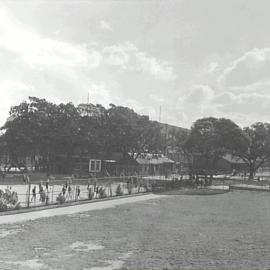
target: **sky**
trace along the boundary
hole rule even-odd
[[[129,107],[141,114],[149,115],[150,119],[189,128],[196,119],[209,116],[230,118],[242,127],[259,121],[270,122],[270,39],[269,31],[270,19],[270,0],[166,0],[86,1],[63,1],[17,0],[8,1],[0,0],[0,125],[4,124],[11,106],[16,105],[31,96],[41,97],[56,103],[65,102],[86,103],[88,95],[91,103],[97,103],[108,107],[110,103]]]

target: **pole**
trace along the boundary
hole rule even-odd
[[[54,188],[54,184],[52,187],[52,204],[53,202],[53,198]]]
[[[31,184],[29,177],[30,176],[27,177],[28,183],[28,195],[27,204],[27,208],[31,207],[30,206],[30,198]]]

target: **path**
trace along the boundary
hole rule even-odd
[[[128,203],[132,203],[165,197],[165,195],[146,194],[148,195],[135,196],[133,197],[128,197],[111,200],[92,202],[85,204],[69,206],[50,209],[32,212],[0,216],[0,224],[14,223],[27,221],[42,218],[54,216],[64,215],[68,215],[80,212],[84,212],[88,211],[105,209],[110,208]]]

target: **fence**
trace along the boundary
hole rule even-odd
[[[143,193],[152,191],[152,184],[153,180],[145,179],[144,176],[124,176],[122,177],[110,177],[91,179],[74,179],[70,178],[59,179],[55,179],[48,181],[34,181],[22,185],[2,186],[0,184],[0,189],[5,190],[11,195],[15,191],[21,207],[26,208],[63,203],[69,202],[75,202],[87,200],[94,200],[117,196],[137,194],[138,193]]]
[[[9,189],[9,193],[11,194],[15,192],[21,207],[26,208],[57,204],[76,202],[90,200],[95,200],[124,195],[130,195],[149,192],[157,192],[184,187],[192,187],[190,188],[202,187],[213,184],[200,182],[188,179],[189,175],[172,175],[168,177],[160,176],[155,177],[142,175],[136,175],[134,176],[108,177],[101,178],[79,179],[74,179],[70,177],[64,177],[61,179],[53,179],[41,181],[40,180],[30,181],[29,183],[18,185],[18,184],[7,187],[3,185],[0,185],[0,189],[5,190]],[[228,181],[221,180],[214,180],[213,185],[223,184]]]

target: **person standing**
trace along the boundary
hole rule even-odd
[[[42,201],[43,187],[41,183],[39,185],[39,189],[40,201]]]
[[[81,189],[80,191],[80,186],[78,186],[77,189],[77,199],[80,199],[80,195]]]
[[[66,195],[66,185],[63,185],[62,189],[62,193],[65,198]]]
[[[49,190],[49,178],[48,178],[45,185],[46,186],[46,190]]]
[[[68,190],[68,200],[72,201],[70,200],[72,200],[72,189],[70,184],[69,183]]]
[[[46,185],[45,198],[45,204],[48,205],[49,203],[49,191]]]
[[[32,190],[32,194],[31,203],[34,199],[34,203],[36,203],[36,186],[34,186]]]

